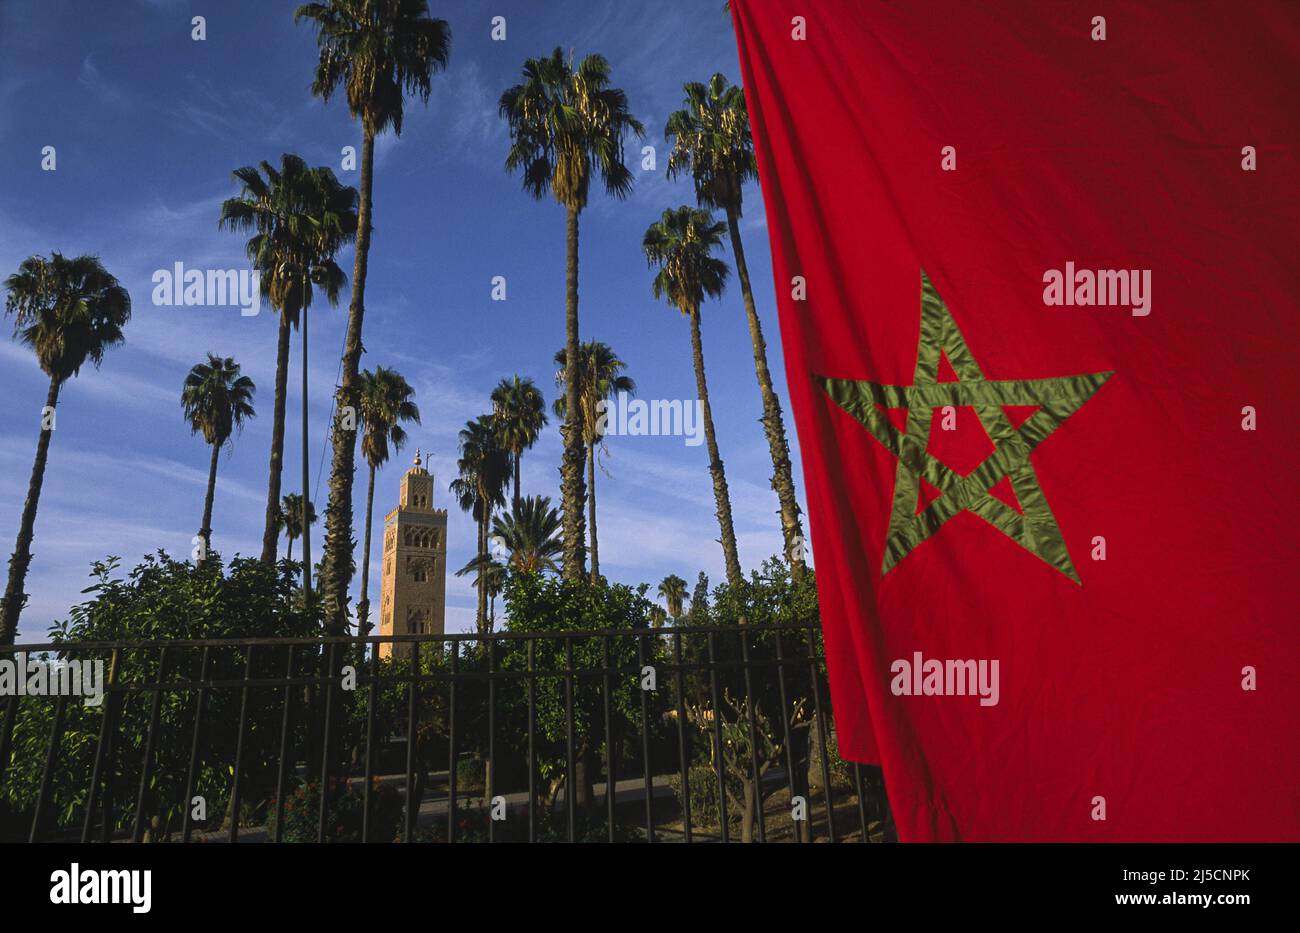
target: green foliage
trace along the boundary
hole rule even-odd
[[[650,601],[626,585],[565,580],[536,574],[518,573],[510,575],[505,588],[507,631],[536,633],[584,631],[607,632],[647,631],[639,659],[636,640],[625,637],[605,639],[599,636],[539,639],[533,642],[533,670],[541,673],[534,680],[540,768],[544,778],[563,772],[567,759],[566,669],[589,672],[609,670],[609,701],[614,739],[639,727],[640,699],[639,675],[642,664],[654,663],[663,644],[649,633]],[[574,740],[578,753],[599,747],[605,740],[604,713],[605,679],[598,674],[587,673],[567,679],[574,713]],[[517,671],[528,670],[528,648],[523,642],[510,641],[501,647],[501,669]]]
[[[684,205],[675,209],[665,209],[660,220],[648,227],[643,240],[643,250],[651,267],[658,264],[660,270],[651,283],[655,298],[663,297],[683,314],[697,313],[705,297],[719,298],[723,292],[729,269],[724,261],[711,255],[714,250],[722,248],[722,239],[727,229],[725,222],[714,222],[709,212]]]
[[[704,763],[695,763],[690,766],[687,773],[690,795],[690,811],[693,829],[719,825],[720,809],[718,803],[718,790],[717,775],[709,765]],[[684,808],[685,800],[680,772],[670,776],[670,784],[677,798],[679,805]],[[729,811],[729,821],[735,821],[737,815],[734,811]]]
[[[100,650],[78,646],[90,642],[318,635],[320,622],[304,614],[294,592],[291,564],[268,565],[253,559],[235,559],[227,569],[215,553],[200,567],[174,560],[161,550],[121,578],[116,557],[94,565],[88,601],[72,608],[69,618],[50,627],[50,641],[60,645],[58,657],[103,661],[108,678],[113,660]],[[103,716],[113,716],[115,741],[105,764],[112,783],[115,826],[119,831],[132,825],[151,714],[151,692],[115,693],[98,706],[68,701],[51,796],[57,806],[47,831],[78,828],[84,815]],[[203,649],[168,648],[161,680],[175,689],[162,691],[150,783],[145,792],[151,837],[179,829],[198,692],[179,688],[183,681],[199,678]],[[206,691],[202,748],[193,794],[205,797],[208,829],[221,824],[231,789],[241,696],[238,686]],[[57,703],[53,698],[26,697],[16,716],[12,753],[0,799],[19,827],[35,803]],[[272,794],[278,756],[283,690],[251,690],[245,733],[241,796],[258,807]],[[119,686],[140,686],[159,682],[161,652],[157,647],[120,649],[115,673]],[[207,679],[237,683],[245,676],[246,652],[234,647],[209,650]],[[255,652],[249,671],[253,678],[284,676],[286,650]],[[313,673],[318,659],[301,651],[295,663],[295,674]],[[290,737],[296,748],[304,739],[301,728]]]
[[[326,828],[330,842],[361,842],[364,805],[363,789],[331,778],[326,818]],[[298,783],[284,801],[282,842],[309,843],[318,841],[320,804],[320,783],[315,781]],[[404,810],[404,802],[398,791],[376,779],[371,786],[369,841],[374,842],[398,842]],[[267,839],[274,839],[276,830],[275,803],[273,799],[268,806]]]
[[[522,70],[522,82],[504,91],[497,107],[509,126],[511,145],[505,166],[507,172],[521,171],[524,189],[536,200],[551,192],[557,202],[576,212],[586,207],[591,179],[599,177],[610,195],[624,199],[632,190],[633,176],[623,161],[625,135],[644,137],[644,126],[632,115],[625,92],[610,85],[611,72],[609,62],[597,53],[588,55],[576,64],[557,47],[549,56],[526,60]]]
[[[774,556],[763,563],[760,570],[752,571],[750,579],[737,588],[722,583],[714,590],[712,607],[705,603],[709,624],[724,625],[743,623],[754,625],[768,625],[816,623],[819,618],[815,573],[810,570],[800,581],[794,581],[788,564]]]
[[[447,68],[452,31],[445,20],[431,18],[424,0],[394,0],[382,4],[365,0],[327,0],[302,4],[294,13],[295,22],[307,21],[316,28],[319,57],[311,92],[325,100],[341,90],[346,96],[351,117],[360,118],[367,135],[379,134],[391,126],[398,137],[402,131],[405,95],[411,94],[426,103],[432,92],[432,75]]]
[[[102,265],[97,257],[86,255],[70,258],[54,251],[50,257],[32,256],[23,261],[16,272],[5,280],[7,314],[14,317],[15,338],[35,351],[41,369],[57,384],[77,375],[85,361],[99,366],[107,349],[123,342],[123,329],[131,315],[131,300],[128,292]]]
[[[563,549],[559,536],[561,529],[561,516],[559,510],[551,507],[549,497],[528,496],[515,500],[509,512],[494,518],[491,532],[508,555],[507,563],[512,570],[523,572],[559,571],[556,560]]]
[[[181,397],[184,418],[191,428],[192,433],[202,433],[206,442],[213,446],[222,446],[227,442],[233,432],[254,416],[253,398],[256,386],[249,377],[240,375],[242,367],[231,358],[208,353],[206,362],[196,363],[186,376]]]

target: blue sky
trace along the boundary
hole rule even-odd
[[[124,344],[64,388],[39,513],[20,636],[31,641],[79,600],[91,562],[116,553],[128,567],[156,548],[186,555],[200,521],[209,452],[183,423],[177,399],[185,372],[208,351],[235,357],[258,385],[258,416],[220,459],[213,545],[226,556],[259,552],[271,421],[276,323],[272,310],[246,318],[234,307],[155,307],[150,276],[159,268],[246,268],[241,236],[217,229],[219,205],[237,192],[231,170],[291,151],[357,185],[357,173],[340,171],[341,149],[361,141],[341,99],[324,104],[308,92],[316,55],[313,31],[292,23],[293,2],[149,0],[94,4],[72,0],[5,0],[0,5],[0,277],[31,255],[95,253],[131,292],[134,309]],[[424,424],[377,478],[376,524],[396,500],[399,477],[420,445],[435,476],[435,504],[449,507],[450,567],[469,559],[476,541],[471,519],[451,506],[446,483],[455,475],[456,433],[466,420],[488,410],[490,389],[505,375],[527,375],[554,398],[552,354],[563,344],[564,213],[552,200],[533,202],[502,168],[508,140],[495,103],[527,58],[562,48],[605,54],[658,153],[657,171],[643,172],[635,159],[636,191],[622,203],[597,194],[581,220],[581,336],[608,341],[627,362],[643,398],[690,399],[696,396],[686,320],[650,295],[651,275],[638,248],[645,229],[665,208],[693,201],[689,180],[665,178],[664,118],[681,104],[681,84],[719,71],[738,81],[735,41],[721,0],[518,2],[430,4],[453,28],[451,63],[426,106],[409,101],[402,136],[379,138],[363,366],[395,366],[415,386]],[[628,584],[706,571],[715,583],[724,577],[705,449],[674,437],[614,437],[597,487],[603,572]],[[782,547],[751,350],[738,289],[704,307],[704,348],[719,442],[730,481],[742,562],[747,570]],[[30,351],[5,338],[0,346],[0,552],[10,553],[26,491],[47,384]],[[337,309],[320,302],[311,311],[312,477],[315,485],[346,317],[346,296]],[[748,259],[795,458],[760,192],[749,186],[743,227]],[[558,497],[559,435],[554,423],[524,461],[524,492]],[[470,580],[448,576],[447,628],[470,628],[474,603]],[[285,492],[298,490],[297,371],[290,379]],[[490,301],[491,278],[507,277],[508,301]],[[506,16],[507,41],[490,41],[490,18]],[[207,40],[190,40],[194,15],[206,16]],[[57,171],[40,170],[44,146],[56,147]],[[364,470],[358,466],[357,536],[364,506]],[[372,588],[378,585],[379,534],[375,535]],[[339,263],[351,274],[351,251]]]

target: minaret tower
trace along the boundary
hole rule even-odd
[[[413,464],[401,478],[399,505],[385,517],[379,634],[443,634],[445,620],[446,550],[447,510],[433,508],[433,477],[422,465],[421,453],[418,449]],[[410,644],[385,642],[380,645],[380,658],[411,656]]]

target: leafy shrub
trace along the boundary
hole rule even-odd
[[[717,827],[719,823],[718,788],[716,772],[706,763],[697,763],[690,766],[687,772],[690,795],[690,811],[693,828]],[[679,806],[684,810],[684,796],[680,772],[670,776],[670,784],[677,798]],[[736,814],[729,812],[729,822]]]
[[[360,842],[362,838],[362,818],[364,810],[364,789],[331,778],[326,820],[328,839],[333,842]],[[318,841],[320,802],[320,784],[316,781],[299,783],[286,797],[283,809],[283,841],[297,843]],[[404,814],[404,803],[401,795],[392,787],[376,780],[372,783],[369,836],[372,842],[389,842],[398,840]],[[274,840],[276,830],[275,803],[273,799],[268,806],[267,837]]]
[[[104,661],[107,674],[110,659],[100,650],[78,647],[84,642],[308,636],[320,632],[319,620],[304,611],[297,595],[293,565],[286,561],[274,566],[238,557],[226,567],[215,552],[200,566],[174,560],[161,550],[121,577],[117,557],[93,564],[89,600],[71,608],[68,618],[51,626],[48,640],[60,646],[57,657]],[[105,774],[113,789],[114,831],[120,832],[134,824],[141,764],[152,715],[152,693],[117,694],[95,707],[76,701],[67,704],[58,760],[51,781],[52,809],[43,833],[78,830],[85,811],[103,716],[115,716],[113,752],[105,758]],[[150,838],[165,837],[180,827],[197,692],[177,689],[162,692],[151,779],[146,798]],[[8,815],[3,832],[8,839],[26,831],[38,791],[56,705],[51,697],[25,697],[20,703],[0,801]],[[207,800],[208,829],[224,821],[231,788],[242,691],[232,688],[209,690],[205,699],[203,748],[192,792]],[[252,694],[244,735],[241,795],[244,805],[261,806],[274,785],[280,738],[280,704],[270,699],[276,692]],[[124,686],[156,683],[161,670],[158,648],[124,648],[118,656],[117,683]],[[246,653],[233,647],[211,649],[207,678],[237,683],[245,674]],[[174,683],[199,677],[202,650],[170,648],[163,682]],[[255,679],[284,676],[285,656],[268,650],[256,655],[249,671]],[[303,652],[296,673],[306,673],[312,660]],[[291,739],[295,748],[302,737],[297,732]]]

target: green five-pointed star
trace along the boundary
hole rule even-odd
[[[921,276],[921,326],[916,370],[912,386],[884,385],[867,381],[814,377],[832,400],[866,427],[873,437],[898,458],[892,508],[881,574],[888,572],[953,516],[968,509],[1074,581],[1080,583],[1059,528],[1042,491],[1029,454],[1097,391],[1113,372],[1034,380],[986,381],[943,301],[922,269]],[[996,449],[971,473],[962,477],[927,451],[934,410],[948,406],[972,406]],[[1023,514],[989,492],[1004,476],[1009,478]],[[1002,406],[1038,406],[1038,410],[1016,428]],[[917,514],[921,478],[942,493]],[[939,383],[937,377],[941,350],[961,381]],[[884,412],[888,409],[907,409],[906,432],[899,432]]]

